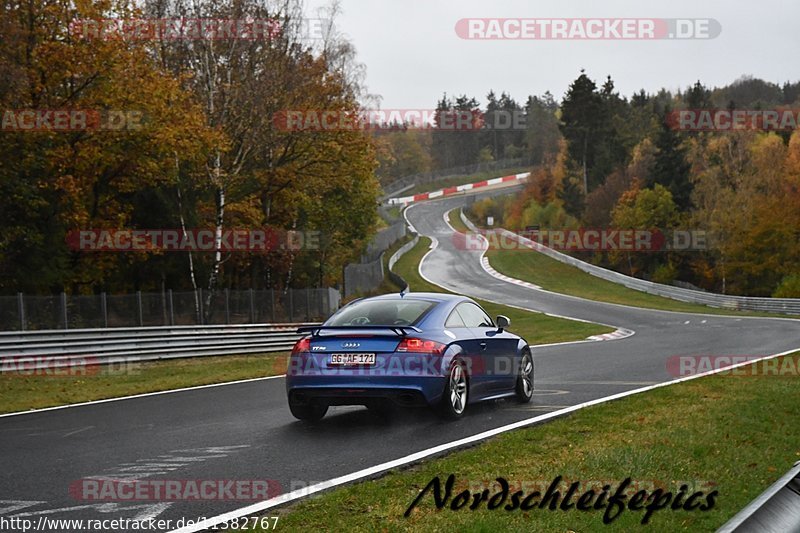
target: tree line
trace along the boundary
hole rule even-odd
[[[800,83],[775,84],[746,76],[729,85],[711,90],[699,81],[682,91],[639,92],[627,98],[618,94],[610,76],[600,86],[582,71],[557,105],[550,105],[533,127],[557,133],[542,151],[542,163],[535,166],[525,192],[517,197],[480,202],[473,207],[473,213],[481,218],[491,215],[511,229],[576,229],[581,228],[656,229],[668,233],[675,230],[702,232],[702,246],[641,254],[617,250],[576,252],[584,258],[630,275],[663,283],[686,282],[703,289],[728,294],[757,296],[800,297],[800,172],[800,131],[787,128],[771,131],[752,127],[731,131],[685,131],[675,127],[674,114],[682,110],[754,110],[789,109],[796,117],[800,104]]]
[[[50,293],[63,291],[76,294],[206,288],[209,300],[219,288],[279,288],[333,285],[340,279],[343,265],[356,259],[376,228],[375,204],[380,190],[374,172],[378,164],[371,138],[364,131],[286,131],[272,126],[274,114],[287,109],[330,109],[355,112],[364,93],[362,66],[356,60],[354,47],[335,30],[336,4],[321,15],[321,35],[309,39],[300,0],[153,0],[140,9],[122,1],[64,3],[51,0],[1,0],[0,12],[0,105],[4,120],[0,141],[0,288],[4,293]],[[81,228],[211,229],[215,245],[209,253],[175,253],[154,251],[86,253],[66,244],[68,232]],[[142,38],[126,35],[104,38],[80,33],[81,21],[164,19],[270,21],[269,38]],[[18,110],[65,110],[93,110],[103,115],[119,110],[136,111],[136,127],[21,130],[11,123]],[[313,247],[284,247],[265,253],[228,253],[220,243],[226,231],[235,228],[272,228],[316,235]]]

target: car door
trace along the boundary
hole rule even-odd
[[[484,355],[479,344],[474,328],[467,327],[456,306],[450,314],[445,323],[445,329],[456,335],[458,344],[462,347],[463,351],[462,360],[466,363],[470,382],[470,397],[476,399],[484,395],[487,389]]]
[[[511,390],[514,386],[516,374],[516,339],[507,333],[499,331],[487,313],[475,303],[465,302],[458,306],[459,313],[467,326],[473,330],[484,364],[486,377],[482,380],[484,389],[486,393]]]

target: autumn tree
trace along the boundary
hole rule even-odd
[[[669,190],[678,208],[682,210],[688,210],[691,204],[692,184],[690,180],[690,167],[686,159],[686,153],[680,135],[664,119],[655,138],[655,159],[649,176],[645,183],[649,186],[656,184],[661,184]]]
[[[656,184],[653,188],[640,188],[639,183],[634,181],[633,186],[620,197],[619,201],[613,210],[611,224],[613,228],[621,229],[658,231],[666,236],[680,224],[680,214],[670,192],[660,184]],[[665,253],[644,252],[616,251],[609,253],[609,259],[619,268],[634,276],[639,275],[650,276],[659,265],[667,264],[670,259]]]
[[[125,3],[68,5],[45,0],[22,4],[3,3],[0,69],[12,76],[0,93],[0,107],[6,110],[79,110],[97,118],[83,126],[61,131],[23,131],[6,122],[10,114],[4,114],[4,130],[0,148],[0,158],[5,162],[0,169],[0,204],[10,231],[4,232],[0,249],[4,287],[12,290],[90,292],[101,288],[115,289],[124,272],[133,271],[146,258],[140,255],[89,254],[68,249],[64,238],[69,230],[89,227],[116,228],[129,226],[134,219],[134,207],[145,191],[173,181],[175,161],[188,166],[199,160],[216,135],[205,127],[201,112],[177,80],[155,65],[141,41],[97,38],[75,29],[74,21],[137,16]],[[111,116],[124,117],[122,122],[110,123]]]
[[[547,160],[557,154],[559,149],[559,142],[562,138],[556,113],[559,106],[549,91],[540,97],[534,96],[529,96],[525,109],[525,122],[526,126],[525,141],[528,153],[534,164],[545,164]]]

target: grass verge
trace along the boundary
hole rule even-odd
[[[540,313],[518,309],[489,302],[477,300],[492,317],[502,313],[511,319],[511,331],[521,336],[531,344],[540,344],[581,340],[593,335],[613,332],[613,328],[596,324],[576,321],[550,316]],[[431,284],[421,277],[418,270],[419,263],[430,248],[431,240],[426,237],[420,237],[418,244],[398,261],[395,266],[394,271],[409,283],[412,291],[419,292],[443,292],[442,288]]]
[[[201,357],[171,360],[73,368],[72,375],[58,374],[26,375],[22,373],[6,372],[0,374],[0,413],[6,413],[165,390],[283,374],[286,369],[286,353],[271,353],[241,356]]]
[[[550,291],[584,298],[592,300],[660,310],[721,315],[730,315],[776,317],[786,318],[786,316],[774,313],[742,311],[723,309],[673,300],[631,289],[591,275],[570,265],[562,263],[543,254],[527,249],[501,250],[493,249],[486,252],[486,257],[494,269],[508,276],[532,283]],[[448,214],[448,221],[459,232],[470,231],[459,218],[460,209],[455,209]]]
[[[450,211],[449,211],[447,215],[449,224],[459,233],[465,233],[471,230],[465,225],[460,216],[461,210],[460,208],[456,208]]]
[[[492,267],[503,274],[535,284],[546,290],[593,300],[661,310],[722,315],[762,316],[785,317],[777,314],[730,310],[711,307],[674,300],[634,290],[591,275],[572,266],[560,262],[532,250],[489,250],[487,257]]]
[[[800,360],[797,354],[776,360],[779,373],[741,376],[739,370],[673,385],[581,410],[544,425],[505,433],[475,447],[402,470],[393,470],[382,478],[341,488],[268,514],[281,516],[279,525],[290,530],[407,531],[689,531],[714,531],[787,471],[800,457],[800,416],[795,408]],[[651,494],[659,487],[675,496],[683,483],[688,484],[687,496],[698,490],[705,494],[699,501],[704,504],[710,491],[719,491],[710,510],[672,510],[669,506],[653,513],[647,525],[640,524],[646,511],[625,509],[608,525],[603,524],[604,509],[587,511],[535,508],[525,511],[487,510],[486,501],[476,510],[451,510],[449,505],[438,511],[429,492],[407,519],[403,512],[435,476],[444,483],[450,473],[455,475],[453,498],[464,488],[476,493],[488,488],[491,496],[500,489],[496,477],[507,479],[512,492],[522,489],[526,495],[538,489],[543,493],[556,476],[563,476],[560,492],[562,499],[571,482],[581,481],[578,494],[610,484],[612,493],[629,476],[633,481],[628,497],[641,488]],[[794,370],[783,375],[785,367]]]

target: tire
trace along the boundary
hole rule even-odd
[[[516,382],[515,397],[518,403],[529,403],[532,398],[534,383],[534,368],[532,354],[526,350],[523,354],[520,364]]]
[[[300,420],[312,422],[317,421],[323,418],[327,412],[328,408],[328,405],[314,402],[310,403],[300,404],[290,401],[289,406],[291,412],[294,417]]]
[[[461,361],[457,360],[452,363],[446,382],[443,395],[438,408],[439,413],[442,417],[452,420],[461,418],[466,410],[469,392],[469,381],[465,366]]]

